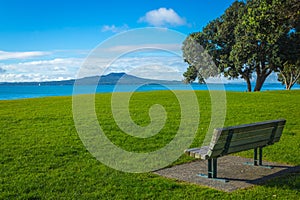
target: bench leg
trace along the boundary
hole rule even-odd
[[[210,158],[212,159],[208,159],[208,173],[207,175],[203,174],[198,174],[198,176],[208,178],[214,180],[216,180],[224,182],[228,182],[228,180],[227,179],[217,178],[217,158]]]
[[[256,166],[257,166],[257,148],[255,148],[254,151],[254,158],[253,156],[254,161],[253,165]]]
[[[258,162],[259,166],[262,166],[262,147],[259,147],[259,161],[258,159],[259,163]]]
[[[243,163],[249,165],[259,166],[267,168],[274,168],[271,166],[263,165],[262,162],[262,158],[263,150],[262,152],[263,147],[258,147],[260,148],[255,148],[254,151],[253,163],[248,163],[250,162]]]
[[[208,159],[208,178],[212,178],[212,159]]]
[[[216,178],[217,176],[217,158],[211,158],[213,159],[208,159],[208,178]]]
[[[255,166],[260,165],[258,166],[262,166],[262,147],[258,147],[260,148],[255,148],[254,151],[254,163],[253,163]]]
[[[213,166],[212,172],[212,176],[213,178],[217,178],[217,158],[213,159],[212,158],[213,163],[212,168]]]

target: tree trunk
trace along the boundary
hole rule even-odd
[[[290,74],[290,78],[289,82],[286,83],[286,90],[290,90],[292,86],[292,83],[293,79],[292,81],[293,77],[292,73]]]
[[[281,75],[283,78],[286,90],[289,90],[288,87],[287,79],[283,73],[282,71],[281,74]]]
[[[269,68],[266,68],[265,64],[263,61],[260,65],[256,66],[256,75],[257,75],[255,88],[254,89],[255,92],[257,92],[261,91],[261,89],[267,77],[273,72],[274,68],[275,67],[269,66]]]
[[[300,71],[295,77],[293,73],[289,74],[286,78],[286,74],[281,71],[281,75],[283,79],[283,82],[285,86],[286,91],[287,90],[291,90],[291,89],[297,82],[300,77]],[[288,78],[289,77],[291,78]]]
[[[252,90],[252,88],[249,74],[247,73],[243,73],[242,76],[242,78],[246,81],[247,85],[247,92],[251,92]]]
[[[294,85],[296,82],[289,82],[291,83],[287,83],[286,86],[286,90],[291,90],[291,89]]]
[[[252,91],[252,86],[251,85],[250,78],[248,77],[246,78],[245,78],[247,85],[247,91],[250,92]]]
[[[266,76],[264,75],[260,75],[262,76],[257,76],[256,83],[254,90],[256,92],[262,91],[261,90],[261,89],[266,79]]]

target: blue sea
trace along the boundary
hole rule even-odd
[[[96,93],[126,92],[135,91],[145,91],[168,90],[222,90],[224,87],[226,91],[234,91],[245,92],[247,88],[246,84],[240,83],[236,83],[232,84],[226,84],[222,85],[216,84],[202,85],[198,84],[186,85],[182,84],[174,85],[166,85],[166,86],[154,84],[144,85],[140,87],[136,87],[135,85],[118,85],[117,89],[114,85],[101,85],[96,88]],[[0,100],[8,100],[30,98],[35,98],[53,96],[71,96],[73,93],[73,85],[45,85],[39,86],[17,85],[0,85]],[[261,91],[276,90],[285,90],[284,85],[277,83],[265,83]],[[93,86],[78,86],[76,94],[84,94],[91,93],[91,91],[94,91]],[[295,85],[292,90],[300,89],[300,85]]]

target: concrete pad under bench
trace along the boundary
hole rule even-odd
[[[244,162],[253,162],[253,160],[249,158],[245,158],[234,156],[226,156],[218,158],[218,178],[223,178],[228,180],[228,182],[224,182],[217,180],[210,179],[198,176],[196,175],[202,173],[204,174],[207,173],[207,161],[203,160],[197,160],[192,162],[174,166],[169,168],[162,169],[154,172],[156,174],[169,178],[200,185],[205,186],[219,190],[223,191],[230,192],[240,189],[248,188],[256,185],[260,185],[273,178],[291,173],[300,173],[300,166],[293,166],[285,164],[264,161],[263,164],[273,166],[273,168],[266,168],[257,166],[245,165]]]

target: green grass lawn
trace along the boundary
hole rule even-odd
[[[110,168],[100,163],[86,150],[77,133],[73,121],[71,97],[53,97],[46,98],[6,101],[0,101],[0,199],[139,199],[299,199],[300,193],[300,174],[293,174],[273,180],[262,186],[256,186],[252,188],[231,193],[227,193],[191,184],[171,180],[149,173],[134,174],[121,172]],[[300,165],[300,91],[270,91],[272,92],[250,93],[227,92],[227,111],[225,125],[229,126],[281,118],[285,118],[287,122],[280,142],[265,148],[263,160]],[[123,133],[114,122],[110,106],[111,94],[100,94],[96,96],[96,104],[97,116],[104,131],[113,143],[128,151],[143,152],[152,151],[163,147],[171,141],[179,126],[180,118],[180,107],[173,93],[165,91],[133,93],[130,103],[130,112],[132,119],[138,124],[145,127],[150,121],[148,111],[151,105],[160,104],[164,106],[168,114],[165,126],[158,135],[145,139],[138,139]],[[192,146],[200,146],[207,131],[210,120],[210,97],[208,91],[198,91],[197,95],[200,107],[199,111],[201,116],[198,132]],[[174,164],[188,162],[192,158],[182,155]],[[252,150],[237,154],[246,157],[252,157]]]

